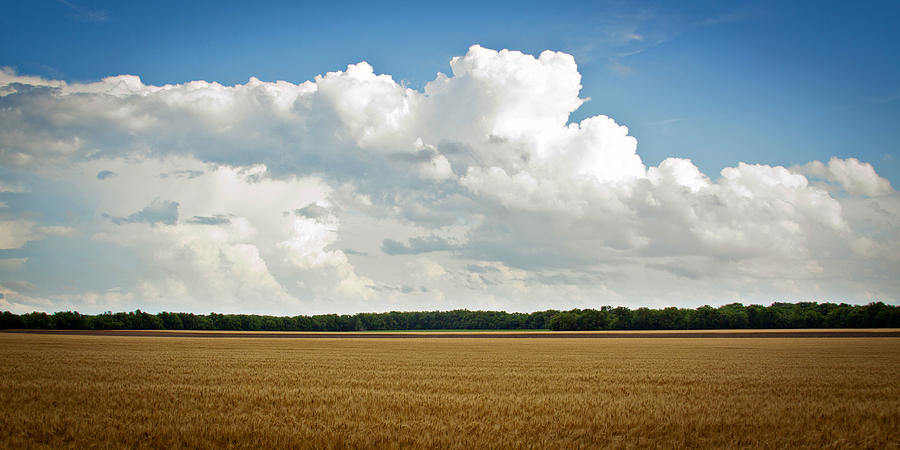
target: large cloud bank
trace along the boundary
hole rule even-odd
[[[741,162],[714,175],[704,174],[688,159],[668,158],[655,167],[645,166],[627,129],[604,115],[569,124],[569,115],[581,105],[581,78],[573,56],[548,50],[537,56],[472,46],[465,56],[451,59],[451,75],[440,74],[421,91],[410,89],[362,62],[303,83],[249,81],[235,87],[200,81],[152,87],[130,74],[81,85],[0,71],[0,279],[0,309],[161,310],[296,313],[469,308],[524,310],[605,305],[689,305],[783,300],[896,301],[900,298],[900,196],[869,164],[850,158],[786,168]]]

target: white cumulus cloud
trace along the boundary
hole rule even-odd
[[[20,252],[15,259],[32,258],[27,243],[53,236],[53,250],[72,259],[65,242],[102,243],[129,251],[131,274],[75,295],[44,281],[30,294],[62,309],[74,304],[98,310],[129,307],[287,313],[475,307],[521,310],[611,304],[662,306],[785,299],[898,301],[900,286],[895,255],[900,254],[900,204],[897,193],[867,162],[839,158],[789,168],[740,162],[715,174],[705,174],[689,159],[669,158],[648,168],[640,158],[637,139],[611,117],[597,115],[572,124],[568,119],[582,105],[581,76],[573,56],[548,50],[537,56],[473,46],[420,91],[411,89],[363,61],[299,84],[252,79],[232,87],[204,81],[154,87],[129,74],[89,83],[68,83],[0,71],[0,165],[29,180],[29,190],[4,181],[3,190],[22,199],[0,210],[0,246]],[[4,280],[42,279],[40,264],[0,264]]]
[[[797,172],[811,177],[825,180],[829,182],[836,183],[846,192],[853,195],[860,195],[873,197],[890,194],[895,192],[888,181],[877,174],[871,164],[862,162],[854,158],[841,159],[833,156],[826,165],[820,161],[814,161],[793,169]]]

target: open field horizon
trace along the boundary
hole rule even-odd
[[[702,330],[610,330],[564,331],[515,329],[507,330],[478,330],[456,329],[416,330],[332,331],[239,331],[217,330],[72,330],[18,329],[0,330],[1,333],[102,336],[192,338],[290,338],[294,339],[313,338],[474,338],[486,339],[491,338],[607,338],[611,339],[620,338],[867,338],[880,337],[885,338],[900,337],[900,328],[813,328],[801,329],[724,329]]]
[[[790,303],[776,302],[768,306],[732,303],[714,308],[707,305],[694,309],[670,307],[659,309],[603,306],[599,309],[541,310],[528,313],[484,310],[410,311],[394,311],[378,313],[334,314],[282,316],[210,313],[206,315],[181,312],[161,312],[153,314],[139,309],[131,312],[106,312],[94,315],[70,311],[59,311],[52,314],[35,312],[19,315],[6,311],[0,312],[0,329],[103,330],[129,330],[256,331],[357,332],[361,333],[402,331],[429,332],[440,330],[533,330],[558,331],[693,330],[741,329],[748,330],[785,329],[851,329],[900,328],[900,307],[879,302],[857,305],[809,302]]]
[[[273,447],[296,448],[393,447],[553,447],[714,447],[897,448],[900,436],[900,338],[639,339],[363,339],[248,339],[170,338],[0,333],[0,427],[7,431],[0,438],[1,447]]]

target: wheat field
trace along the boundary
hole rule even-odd
[[[201,447],[354,448],[363,447],[542,448],[721,447],[898,448],[900,436],[900,338],[757,339],[717,338],[571,339],[365,339],[176,338],[0,334],[0,448],[114,447],[118,448]]]

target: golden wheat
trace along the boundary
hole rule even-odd
[[[900,338],[760,339],[540,339],[272,339],[63,336],[0,334],[0,447],[424,447],[566,447],[736,447],[897,448],[900,439]]]

